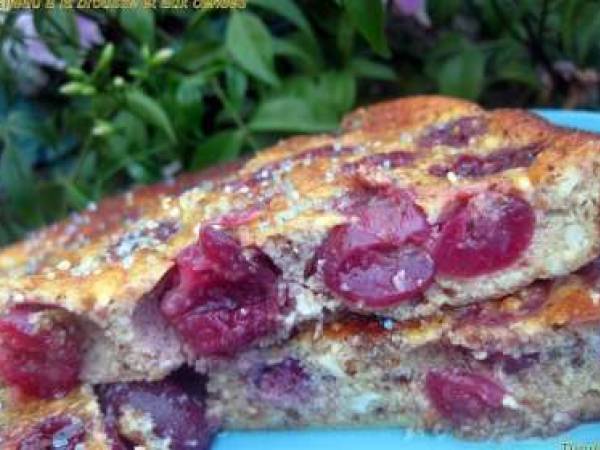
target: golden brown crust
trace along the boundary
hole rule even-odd
[[[334,200],[355,189],[358,183],[396,185],[410,189],[432,223],[436,223],[446,202],[461,192],[476,192],[488,189],[517,192],[531,204],[538,218],[533,245],[514,266],[485,279],[461,280],[439,277],[426,294],[427,302],[413,309],[409,304],[384,313],[400,318],[433,314],[442,304],[458,305],[503,296],[540,278],[550,278],[571,272],[597,256],[600,251],[600,232],[597,219],[600,200],[600,138],[596,135],[575,132],[554,126],[536,116],[519,110],[484,111],[476,105],[461,100],[427,96],[396,100],[356,111],[345,119],[342,134],[299,137],[286,140],[258,154],[227,180],[205,183],[179,194],[180,189],[148,188],[128,196],[101,204],[97,212],[86,213],[86,226],[82,227],[75,218],[0,253],[0,266],[7,276],[0,278],[0,308],[19,302],[32,301],[61,305],[110,330],[111,322],[131,314],[145,294],[151,291],[172,265],[179,251],[197,240],[198,225],[216,221],[224,215],[249,210],[257,212],[231,229],[245,245],[262,245],[286,273],[285,277],[304,285],[300,268],[327,231],[346,219],[331,206]],[[530,167],[520,167],[476,178],[442,177],[431,174],[427,169],[463,153],[482,157],[500,149],[529,145],[540,149]],[[484,129],[457,147],[442,144],[426,145],[419,143],[427,133],[463,117],[476,120]],[[298,320],[321,318],[323,305],[335,309],[340,303],[312,279],[301,302],[312,302],[306,314],[298,308]],[[370,155],[400,151],[414,154],[414,161],[403,167],[373,166],[360,161],[351,172],[343,168]],[[303,251],[304,260],[291,267],[277,253],[277,239],[284,239]],[[123,216],[106,214],[122,208]],[[132,212],[134,220],[121,220]],[[575,246],[564,237],[574,237]],[[107,226],[95,224],[106,220]]]
[[[457,117],[481,114],[483,110],[478,106],[468,101],[440,96],[416,96],[398,100],[393,100],[379,103],[375,105],[359,109],[347,115],[342,121],[342,129],[348,132],[360,130],[365,133],[376,135],[387,131],[402,130],[409,131],[420,128],[425,124],[440,122]]]
[[[146,215],[152,215],[151,211],[156,208],[158,202],[162,197],[175,196],[203,182],[219,179],[237,171],[244,161],[237,161],[224,165],[217,166],[195,173],[185,173],[172,180],[168,180],[152,185],[136,187],[127,193],[104,199],[97,204],[90,204],[86,210],[73,214],[67,219],[35,232],[28,239],[6,247],[0,253],[0,276],[11,276],[37,273],[41,266],[55,264],[62,260],[61,256],[69,251],[74,251],[90,242],[112,233],[116,233],[126,224],[134,221]]]
[[[198,224],[229,210],[246,207],[258,199],[267,202],[258,218],[243,226],[240,232],[247,241],[262,241],[275,234],[293,232],[309,220],[323,223],[326,227],[342,219],[336,214],[313,207],[278,225],[277,213],[291,210],[293,202],[286,193],[273,192],[273,183],[268,182],[268,187],[250,190],[251,195],[245,195],[238,189],[192,190],[176,196],[181,191],[197,183],[193,175],[172,185],[166,184],[138,189],[129,194],[101,202],[96,211],[89,211],[38,233],[29,240],[6,249],[0,255],[0,266],[11,279],[3,284],[2,301],[8,301],[8,289],[52,302],[69,294],[69,280],[77,284],[77,293],[70,297],[69,306],[83,311],[102,301],[97,286],[114,277],[127,282],[109,282],[105,284],[120,284],[120,289],[105,289],[102,295],[121,302],[134,301],[158,280],[155,274],[136,281],[135,272],[163,273],[179,250],[194,239],[194,229]],[[339,137],[323,136],[292,138],[262,152],[241,169],[240,178],[254,173],[267,164],[282,161],[309,149],[325,145],[363,145],[367,150],[357,155],[339,156],[341,160],[354,161],[364,154],[383,153],[401,148],[414,151],[413,144],[399,142],[398,137],[405,130],[415,131],[459,117],[480,115],[488,121],[489,131],[460,153],[484,154],[490,150],[502,146],[541,142],[546,148],[526,171],[532,184],[552,183],[559,172],[569,165],[579,166],[585,163],[590,171],[598,162],[599,137],[588,133],[575,133],[556,127],[537,117],[522,111],[504,110],[486,113],[477,106],[461,100],[426,96],[391,101],[352,113],[343,121],[347,132]],[[322,158],[307,165],[298,164],[288,173],[280,174],[294,184],[295,195],[317,201],[327,199],[354,185],[351,178],[338,174],[329,182],[323,182],[331,165],[330,158]],[[179,225],[179,230],[164,243],[157,242],[151,249],[143,245],[133,249],[127,256],[135,255],[133,263],[123,265],[124,256],[112,261],[109,256],[116,243],[133,232],[150,235],[153,226],[172,223]],[[418,166],[407,178],[411,186],[425,194],[434,190],[437,195],[455,189],[450,181],[428,175]],[[424,164],[430,164],[442,155],[442,151],[423,156]],[[391,177],[404,177],[405,168],[390,172]],[[506,181],[504,174],[488,177],[501,182]],[[465,184],[489,184],[488,179]],[[29,262],[29,274],[19,276]],[[390,132],[396,136],[392,141],[387,136]],[[512,170],[521,176],[525,170]],[[153,279],[150,286],[142,279]],[[38,259],[38,264],[31,264],[32,259]]]

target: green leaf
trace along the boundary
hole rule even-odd
[[[213,65],[224,59],[225,52],[221,44],[210,42],[191,42],[183,44],[181,48],[175,52],[170,61],[175,65],[183,68],[191,72],[201,70],[207,66]]]
[[[239,155],[243,142],[243,132],[239,130],[227,130],[215,134],[206,139],[197,146],[194,152],[194,156],[191,165],[191,169],[199,169],[216,163],[223,162],[235,159]]]
[[[26,110],[21,110],[15,109],[8,114],[5,119],[3,125],[5,128],[6,135],[10,137],[37,138],[36,134],[40,131],[39,117],[27,112]],[[31,161],[32,154],[28,159],[24,153],[24,161]]]
[[[477,0],[475,4],[477,8],[476,13],[478,16],[481,23],[481,27],[493,36],[503,33],[505,33],[514,27],[511,15],[506,13],[506,8],[502,5],[503,1],[493,0]],[[438,0],[439,3],[443,3],[443,0]],[[504,15],[508,16],[506,21]],[[433,21],[435,25],[439,22]],[[507,24],[506,22],[512,22]]]
[[[206,76],[202,73],[183,78],[176,91],[176,98],[177,102],[183,105],[187,105],[202,101],[202,87],[204,87],[208,81]]]
[[[124,9],[119,12],[119,21],[122,27],[140,44],[145,44],[150,47],[154,47],[155,29],[154,13],[151,10],[139,8],[140,9]]]
[[[389,50],[384,30],[385,22],[385,13],[382,1],[376,0],[344,0],[344,6],[352,22],[361,34],[369,43],[376,52],[383,56],[389,56]]]
[[[573,55],[575,52],[574,44],[576,32],[576,21],[580,7],[581,9],[581,0],[571,0],[573,1],[564,2],[561,13],[561,42],[563,47],[567,53]]]
[[[114,54],[114,46],[112,43],[108,43],[103,49],[99,56],[98,61],[93,71],[93,76],[96,76],[106,71],[110,68]]]
[[[344,15],[340,15],[337,25],[335,28],[335,32],[337,47],[341,53],[344,61],[348,60],[352,56],[354,45],[356,30],[354,26]]]
[[[365,78],[384,81],[394,81],[397,79],[397,75],[392,68],[380,63],[363,58],[358,57],[350,61],[349,67],[351,72],[358,78]]]
[[[8,200],[6,205],[2,205],[3,208],[10,209],[19,221],[24,224],[30,226],[39,226],[44,222],[38,206],[39,200],[36,195],[36,183],[31,167],[26,161],[21,152],[14,146],[8,143],[4,146],[0,160],[0,184],[5,192]]]
[[[11,145],[6,145],[3,150],[0,160],[0,182],[11,200],[20,203],[26,202],[30,199],[34,198],[34,192],[35,180],[30,166],[17,148]]]
[[[313,104],[317,105],[321,102],[330,106],[333,113],[340,115],[351,109],[354,104],[356,96],[356,81],[354,76],[348,72],[326,72],[319,77],[319,84],[316,98],[313,99]]]
[[[142,119],[126,110],[120,110],[115,116],[112,122],[116,131],[117,130],[130,144],[136,145],[142,148],[146,147],[148,144],[147,130]]]
[[[37,31],[40,33],[56,36],[60,36],[64,39],[70,40],[72,44],[79,41],[79,35],[74,16],[73,11],[58,8],[56,9],[50,9],[43,12],[37,10],[34,14],[34,23]]]
[[[495,80],[499,80],[523,84],[535,89],[542,87],[540,81],[533,67],[526,65],[515,63],[500,68],[494,75]]]
[[[255,131],[264,131],[269,132],[273,131],[288,132],[312,132],[331,131],[337,127],[337,122],[336,118],[318,111],[310,107],[308,103],[296,97],[288,97],[284,96],[266,100],[259,105],[249,125],[250,130]]]
[[[588,4],[582,11],[578,11],[579,17],[581,18],[576,35],[577,50],[577,54],[573,56],[577,63],[584,66],[589,64],[588,57],[594,45],[597,47],[600,39],[600,12],[597,4]]]
[[[203,94],[202,89],[204,86],[221,73],[223,67],[218,66],[214,67],[209,67],[190,76],[182,77],[180,82],[175,91],[175,99],[180,105],[187,106],[196,104],[202,101]]]
[[[143,163],[136,161],[131,161],[126,167],[127,172],[132,179],[139,183],[148,183],[153,181],[156,177],[149,168],[146,167]]]
[[[48,182],[37,186],[36,197],[43,199],[43,202],[36,202],[40,210],[40,213],[45,222],[54,221],[62,217],[60,215],[65,205],[65,193],[63,188],[60,183],[53,180],[48,180]]]
[[[76,209],[81,209],[86,207],[90,203],[91,199],[85,195],[83,191],[77,186],[67,179],[60,179],[59,182],[63,187],[66,195],[66,198],[71,206]]]
[[[271,85],[277,85],[279,81],[275,72],[274,65],[274,54],[272,38],[269,31],[258,17],[248,12],[236,12],[232,12],[228,25],[226,35],[226,47],[233,58],[242,68],[255,77]]]
[[[238,110],[242,109],[248,87],[248,78],[244,73],[233,66],[226,68],[225,75],[227,96],[234,107]]]
[[[274,50],[277,55],[283,55],[288,57],[297,63],[298,67],[309,73],[316,73],[319,68],[319,64],[307,50],[303,46],[299,45],[292,41],[285,39],[276,39],[274,42]]]
[[[437,79],[440,93],[447,95],[452,95],[470,99],[477,99],[481,93],[484,81],[484,71],[485,59],[483,54],[477,47],[472,47],[456,54],[445,62],[438,70]]]
[[[176,142],[175,132],[169,118],[162,107],[157,101],[140,91],[128,91],[125,95],[126,105],[129,110],[147,122],[161,129],[167,136],[172,143]]]
[[[309,35],[313,34],[311,26],[298,6],[291,0],[248,0],[250,5],[256,5],[272,11],[287,19],[294,24],[301,30]]]
[[[522,48],[518,43],[511,39],[506,38],[497,40],[492,48],[490,62],[490,75],[488,79],[491,83],[498,81],[517,83],[533,88],[535,90],[541,88],[541,82],[534,66],[531,65],[529,54],[526,49]]]
[[[65,84],[60,87],[59,90],[60,93],[65,95],[80,96],[91,96],[97,93],[97,91],[95,87],[85,82],[72,81]]]

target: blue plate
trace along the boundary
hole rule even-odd
[[[468,442],[458,440],[448,435],[435,436],[398,429],[340,430],[284,431],[246,432],[226,432],[218,436],[213,450],[366,450],[395,450],[404,449],[427,450],[437,449],[442,450],[571,450],[577,448],[600,448],[600,424],[586,424],[552,439],[534,439],[496,443],[486,442],[482,443]],[[595,113],[580,111],[536,110],[535,112],[560,125],[592,131],[600,132],[600,113]]]

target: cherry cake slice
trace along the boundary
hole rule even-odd
[[[324,329],[306,329],[288,342],[246,353],[212,372],[209,383],[208,410],[223,417],[224,428],[239,429],[330,427],[398,426],[437,432],[449,432],[471,439],[500,439],[557,434],[584,421],[600,419],[600,399],[597,394],[600,384],[600,357],[597,344],[600,337],[600,308],[597,264],[593,264],[575,274],[548,282],[538,282],[515,294],[496,301],[473,305],[418,321],[403,321],[352,314],[325,325]]]
[[[95,384],[160,380],[186,363],[203,372],[255,349],[283,341],[304,324],[329,320],[348,313],[405,320],[427,317],[448,309],[488,303],[539,281],[564,276],[584,266],[600,254],[600,137],[553,126],[533,114],[516,110],[486,111],[471,102],[427,95],[391,101],[355,111],[343,121],[339,134],[293,137],[263,151],[247,161],[133,191],[101,203],[0,252],[0,380],[13,390],[30,397],[53,399],[67,395],[82,382]]]

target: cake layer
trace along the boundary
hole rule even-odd
[[[485,307],[450,312],[440,318],[405,323],[352,316],[320,328],[304,330],[287,343],[271,348],[248,352],[214,370],[210,377],[208,402],[211,413],[223,418],[225,429],[264,429],[318,427],[402,426],[420,430],[449,431],[462,436],[480,439],[552,435],[582,422],[600,418],[600,298],[597,288],[589,285],[589,269],[548,285],[538,285]]]
[[[75,389],[61,399],[38,400],[22,396],[18,388],[0,390],[0,445],[10,449],[37,448],[50,441],[69,439],[69,443],[86,443],[90,448],[124,450],[136,445],[171,450],[207,450],[217,428],[246,429],[267,428],[397,426],[436,431],[449,431],[472,438],[499,438],[554,434],[585,420],[596,420],[600,413],[600,282],[600,264],[597,260],[576,273],[553,281],[539,282],[501,300],[447,310],[430,318],[401,321],[381,317],[350,314],[326,324],[305,324],[290,341],[266,348],[249,350],[231,360],[215,361],[207,378],[189,369],[181,369],[162,381],[113,383]]]
[[[350,114],[338,134],[299,137],[283,141],[221,176],[202,177],[184,181],[147,189],[98,205],[97,210],[77,216],[3,252],[0,263],[5,275],[0,280],[0,359],[9,360],[16,352],[9,344],[14,338],[51,342],[44,355],[60,355],[58,363],[50,357],[31,356],[41,368],[69,361],[81,366],[79,378],[91,383],[161,378],[188,360],[202,369],[250,348],[273,344],[303,323],[330,320],[347,311],[402,320],[436,314],[440,310],[497,299],[539,280],[565,275],[584,265],[599,254],[600,141],[598,136],[555,127],[534,115],[518,110],[485,111],[472,103],[441,97],[414,97],[381,104]],[[46,391],[60,393],[75,375],[66,374]],[[58,334],[70,335],[64,352],[56,342]],[[12,373],[4,379],[17,384],[20,374]]]

